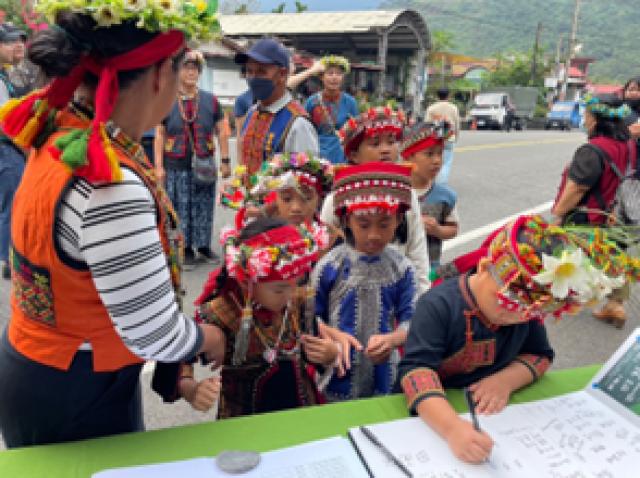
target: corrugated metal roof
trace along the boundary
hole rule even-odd
[[[220,15],[219,20],[223,34],[230,35],[276,35],[299,34],[336,33],[356,33],[374,31],[378,28],[389,28],[404,11],[397,10],[395,11],[327,12],[312,12],[273,14],[274,13],[239,15]]]

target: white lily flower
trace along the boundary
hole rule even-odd
[[[588,272],[585,267],[585,257],[581,249],[577,249],[573,251],[564,250],[559,258],[542,253],[543,269],[540,273],[533,276],[533,280],[539,284],[544,285],[551,285],[551,293],[557,299],[565,300],[571,292],[579,294],[587,294],[590,290],[590,277]]]

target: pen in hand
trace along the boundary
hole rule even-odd
[[[474,402],[471,390],[469,388],[465,388],[464,393],[467,404],[472,421],[474,429],[480,433],[481,430],[478,419],[475,408],[476,406],[475,402]]]

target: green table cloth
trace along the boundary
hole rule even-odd
[[[403,395],[389,396],[293,410],[168,429],[122,435],[71,443],[26,448],[0,452],[0,478],[87,478],[98,471],[110,468],[187,459],[202,456],[213,456],[225,449],[243,449],[267,451],[338,435],[345,435],[348,428],[402,418],[408,415]],[[538,382],[514,394],[509,403],[520,403],[548,398],[582,389],[596,373],[600,366],[591,366],[581,368],[549,372]],[[463,395],[460,390],[449,390],[448,397],[457,411],[466,412]]]

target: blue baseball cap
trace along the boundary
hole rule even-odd
[[[280,66],[284,68],[289,68],[290,58],[290,53],[281,43],[273,39],[268,38],[257,41],[246,53],[238,53],[235,57],[235,63],[240,64],[245,64],[251,59],[259,63],[266,64],[272,64]]]

